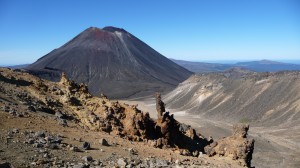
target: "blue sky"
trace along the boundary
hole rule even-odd
[[[191,0],[187,1],[161,0],[142,1],[138,0],[108,0],[99,0],[95,1],[87,0],[51,0],[47,1],[35,0],[0,0],[0,65],[30,63],[54,49],[59,47],[88,27],[93,26],[101,28],[107,26],[114,26],[123,28],[136,36],[167,57],[186,60],[254,60],[261,59],[284,60],[300,60],[300,0]]]

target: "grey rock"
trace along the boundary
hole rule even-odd
[[[65,127],[68,126],[67,123],[68,122],[64,119],[59,119],[58,122],[58,124]]]
[[[50,142],[55,143],[61,144],[60,143],[62,142],[62,139],[58,137],[56,137]]]
[[[53,141],[54,137],[52,136],[47,136],[43,139],[49,142]]]
[[[33,147],[37,148],[41,148],[45,146],[44,145],[39,143],[35,143],[34,142]]]
[[[39,138],[35,141],[42,144],[46,144],[48,142],[43,138]]]
[[[187,132],[190,128],[192,126],[182,123],[180,123],[179,131],[180,130],[182,132]]]
[[[34,144],[35,140],[33,139],[28,139],[26,142],[29,144]]]
[[[19,117],[24,117],[24,114],[20,112],[16,112],[16,116]]]
[[[156,159],[156,166],[161,167],[163,167],[168,166],[169,162],[166,160]]]
[[[1,163],[0,161],[0,167],[3,168],[13,168],[15,166],[13,166],[8,162],[3,162]]]
[[[49,156],[48,152],[47,154],[46,152],[43,156],[44,158],[48,158]]]
[[[31,106],[28,106],[28,110],[32,112],[36,112],[36,111],[35,107]]]
[[[73,168],[88,168],[88,166],[82,163],[80,163],[78,164],[73,166]]]
[[[127,165],[126,168],[131,168],[136,167],[134,165],[130,163],[130,164]]]
[[[59,146],[56,144],[49,144],[48,147],[50,149],[59,149]]]
[[[99,140],[100,145],[105,146],[109,146],[109,145],[106,139],[102,138]]]
[[[45,135],[44,131],[37,131],[34,135],[34,137],[40,137],[44,138],[45,136]]]
[[[132,148],[129,148],[128,150],[130,154],[135,155],[137,154],[137,151]]]
[[[13,130],[12,128],[12,133],[19,133],[19,129],[18,128],[14,128]]]
[[[92,160],[94,159],[90,156],[85,156],[81,158],[86,162],[94,161]]]
[[[63,114],[60,112],[56,112],[55,115],[56,117],[62,119],[63,118]]]
[[[80,151],[78,147],[70,147],[70,150],[75,152],[79,152]]]
[[[95,164],[96,166],[101,164],[101,161],[99,160],[94,160],[93,162],[94,166]]]
[[[10,108],[9,106],[4,106],[3,109],[5,112],[9,112]]]
[[[84,148],[82,149],[89,150],[91,148],[90,145],[90,143],[86,142],[84,142],[82,147]]]
[[[125,167],[127,165],[127,161],[123,158],[119,158],[117,162],[118,166],[123,167]]]

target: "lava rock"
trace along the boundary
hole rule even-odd
[[[89,150],[91,148],[90,145],[90,143],[86,142],[84,142],[82,147],[84,148],[82,149]]]
[[[49,144],[48,148],[51,149],[59,149],[59,146],[58,145],[54,143],[55,144]]]
[[[32,112],[36,112],[36,110],[34,106],[28,106],[28,110]]]
[[[34,137],[39,138],[37,137],[41,137],[44,138],[45,136],[45,135],[44,131],[37,131],[34,135]]]
[[[82,163],[80,163],[78,164],[73,166],[73,168],[87,168],[90,167]]]
[[[19,133],[19,129],[18,128],[14,128],[13,130],[12,128],[12,133]]]
[[[86,162],[90,162],[93,161],[93,158],[90,156],[85,156],[81,158]]]
[[[109,146],[109,145],[106,139],[102,138],[99,140],[100,145],[105,146]]]
[[[123,167],[125,167],[127,165],[127,161],[123,158],[119,158],[117,162],[118,166]]]
[[[67,125],[67,121],[64,119],[59,119],[58,122],[58,124],[64,127],[68,126]]]
[[[37,148],[41,148],[45,146],[44,145],[39,143],[35,143],[34,142],[33,147]]]
[[[3,162],[5,163],[0,163],[0,168],[13,168],[15,166],[13,166],[8,162]]]
[[[34,144],[35,140],[30,138],[31,139],[29,139],[25,142],[29,144]]]
[[[76,152],[80,152],[79,148],[77,147],[70,147],[70,150]]]

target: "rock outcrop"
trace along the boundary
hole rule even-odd
[[[157,138],[155,146],[161,148],[171,147],[175,147],[179,149],[184,149],[188,151],[184,154],[189,155],[196,151],[203,151],[204,146],[208,145],[208,142],[206,138],[197,135],[196,131],[189,126],[186,125],[178,122],[179,121],[175,120],[173,114],[171,116],[168,111],[167,113],[165,110],[165,105],[163,101],[162,102],[160,93],[156,93],[156,106],[158,118],[156,121],[155,126],[156,138]]]
[[[247,137],[247,133],[249,129],[249,125],[243,124],[237,124],[233,126],[233,135],[229,137],[224,138],[205,147],[205,151],[209,156],[213,156],[216,155],[229,157],[233,159],[234,160],[238,160],[242,166],[245,166],[250,167],[251,165],[252,156],[254,148],[254,140],[252,139],[248,139]]]
[[[90,94],[86,85],[78,84],[73,81],[68,79],[66,75],[62,73],[60,82],[54,82],[46,81],[23,72],[14,71],[9,69],[0,69],[0,96],[3,95],[10,99],[15,99],[16,102],[21,102],[29,111],[25,113],[46,113],[50,116],[65,128],[69,128],[69,123],[73,123],[85,130],[99,131],[118,136],[131,141],[142,141],[151,146],[158,148],[168,148],[174,151],[178,151],[181,155],[192,156],[196,157],[202,153],[206,153],[211,156],[218,155],[228,156],[233,159],[241,161],[242,165],[250,166],[251,159],[254,141],[246,138],[247,132],[250,126],[242,126],[238,125],[234,127],[234,132],[233,136],[222,139],[216,142],[209,140],[197,133],[191,126],[178,122],[170,113],[165,110],[165,105],[161,98],[160,92],[156,94],[157,120],[151,119],[149,113],[139,110],[136,105],[127,105],[127,104],[109,100],[108,97],[102,94],[101,97],[94,97]],[[19,114],[18,108],[15,104],[4,103],[3,112],[12,112],[15,114]],[[84,149],[90,149],[90,143],[84,143]],[[105,146],[111,146],[104,142],[100,142]],[[42,133],[38,133],[37,136],[46,136]],[[71,151],[78,151],[75,147]]]

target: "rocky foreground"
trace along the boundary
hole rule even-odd
[[[157,106],[157,120],[151,119],[149,113],[143,112],[136,107],[110,100],[104,95],[100,97],[93,97],[84,84],[77,84],[69,80],[63,74],[60,82],[50,82],[17,70],[1,68],[0,74],[0,167],[103,167],[224,167],[250,167],[254,145],[254,140],[247,138],[248,125],[235,125],[233,135],[216,141],[204,137],[188,125],[180,123],[171,115],[165,111],[165,106],[161,99],[160,94],[156,94]]]

